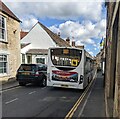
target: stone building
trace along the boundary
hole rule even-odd
[[[20,64],[20,21],[13,13],[4,3],[0,1],[0,81],[7,80],[11,78],[15,77],[16,73],[16,71],[18,68]]]
[[[105,46],[106,54],[106,58],[105,63],[106,61],[105,68],[105,92],[106,110],[106,115],[109,117],[116,117],[120,118],[120,4],[119,0],[116,0],[116,2],[106,2],[107,14],[107,19],[106,36],[106,48]]]

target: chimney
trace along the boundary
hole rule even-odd
[[[70,41],[69,36],[66,40],[67,43],[70,44]]]
[[[58,32],[58,36],[60,37],[60,32]]]
[[[72,47],[75,47],[75,41],[72,41]]]

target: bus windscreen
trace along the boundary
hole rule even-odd
[[[51,49],[51,58],[53,65],[60,66],[66,66],[77,67],[79,64],[81,60],[82,54],[82,50],[73,49],[61,48],[57,48],[55,49]]]

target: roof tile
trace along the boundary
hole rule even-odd
[[[58,46],[63,47],[71,47],[68,42],[67,42],[61,38],[56,34],[54,33],[45,26],[39,22],[38,22],[40,25],[48,34]]]
[[[31,43],[22,43],[21,45],[21,49],[25,47]]]
[[[19,22],[21,22],[10,9],[0,0],[0,11],[1,11],[6,14],[8,15]]]
[[[27,51],[27,54],[48,54],[48,49],[29,49],[31,50]]]
[[[27,32],[21,31],[20,34],[20,39],[22,39],[24,37],[29,33]]]

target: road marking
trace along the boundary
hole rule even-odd
[[[2,93],[8,91],[16,89],[21,87],[22,86],[17,86],[17,87],[6,89],[5,89],[1,91]]]
[[[45,89],[47,87],[44,87],[40,89]]]
[[[96,71],[95,74],[93,77],[93,79],[88,86],[84,91],[75,104],[69,112],[65,117],[64,119],[71,119],[74,113],[77,109],[80,104],[86,95],[89,90],[89,88],[90,88],[92,84],[95,79],[96,75]]]
[[[28,94],[32,94],[36,92],[37,91],[33,91]]]
[[[19,99],[17,98],[14,99],[6,102],[4,103],[7,104],[8,104],[13,102]]]
[[[78,117],[80,117],[81,116],[86,105],[88,101],[88,99],[90,96],[93,89],[93,87],[88,94],[88,95],[83,105],[82,109],[81,109],[79,114]],[[95,85],[95,82],[94,83]]]

